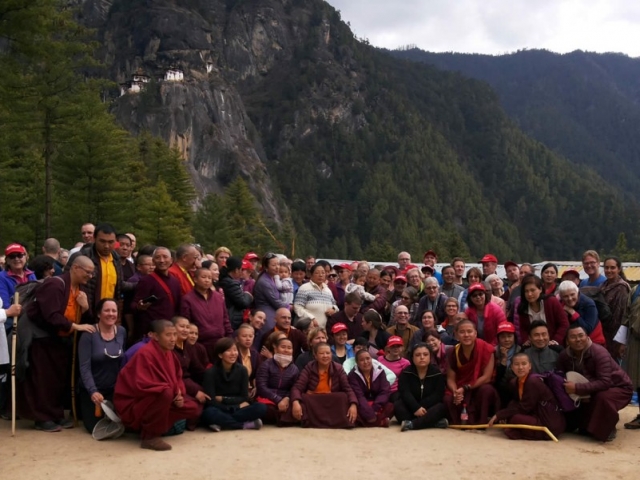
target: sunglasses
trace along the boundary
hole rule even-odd
[[[6,257],[8,260],[12,260],[24,258],[25,256],[25,254],[21,253],[17,253],[15,254],[11,254]]]
[[[339,276],[336,274],[332,274],[328,275],[328,278],[336,278]]]

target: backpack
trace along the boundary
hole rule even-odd
[[[15,292],[12,298],[12,303],[15,303],[15,294],[19,294],[19,304],[23,307],[30,303],[35,299],[35,295],[38,289],[42,284],[44,280],[38,280],[34,281],[30,281],[26,283],[16,286]]]
[[[593,300],[596,306],[598,313],[598,317],[601,323],[605,323],[611,319],[612,315],[611,309],[605,299],[600,287],[583,287],[579,289],[581,293]]]
[[[575,402],[574,401],[565,390],[564,385],[566,379],[564,375],[561,371],[552,371],[541,374],[531,374],[540,378],[551,391],[555,398],[559,408],[564,412],[570,412],[576,410],[579,406],[579,400]]]

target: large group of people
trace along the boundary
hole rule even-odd
[[[497,276],[498,259],[490,253],[481,258],[482,269],[468,268],[460,257],[437,271],[437,252],[427,250],[422,265],[412,264],[409,252],[400,252],[397,264],[373,266],[365,261],[333,264],[316,258],[292,259],[275,253],[235,255],[225,246],[208,255],[196,244],[179,245],[174,251],[165,246],[147,245],[137,249],[135,234],[117,232],[110,224],[84,224],[81,243],[67,252],[56,239],[47,239],[40,254],[31,260],[24,245],[13,243],[5,248],[6,265],[0,273],[0,379],[0,414],[10,420],[9,344],[12,333],[16,334],[16,410],[21,418],[33,420],[38,431],[54,432],[73,427],[77,418],[94,434],[104,416],[115,417],[125,428],[140,435],[142,448],[161,451],[172,448],[163,438],[201,427],[212,431],[258,429],[264,424],[321,428],[389,427],[395,418],[402,432],[455,425],[478,425],[488,428],[498,423],[545,427],[555,435],[573,431],[604,442],[615,439],[619,411],[629,404],[640,383],[640,290],[627,284],[618,258],[604,258],[602,276],[598,253],[591,249],[583,254],[584,281],[576,270],[566,270],[559,279],[557,265],[546,264],[537,277],[533,265],[504,262],[506,278]],[[504,426],[508,439],[548,439],[543,431]],[[640,414],[624,427],[640,429]],[[16,292],[22,293],[21,302],[14,302]]]

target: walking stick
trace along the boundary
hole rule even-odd
[[[77,413],[76,409],[75,386],[75,367],[77,351],[77,331],[75,329],[73,339],[72,367],[71,376],[71,395],[72,405],[71,405],[74,422],[74,426],[77,426]]]
[[[546,433],[554,442],[558,442],[558,440],[551,432],[547,427],[541,426],[535,426],[523,424],[494,424],[491,428],[496,428],[509,429],[507,428],[522,429],[538,431],[542,431]],[[484,429],[489,428],[488,424],[481,425],[449,425],[449,428],[465,430],[468,429]]]
[[[14,318],[12,334],[12,342],[11,365],[11,401],[12,405],[11,418],[12,423],[11,427],[12,437],[15,436],[16,412],[16,359],[17,337],[18,314]],[[14,303],[19,305],[19,292],[14,293]]]

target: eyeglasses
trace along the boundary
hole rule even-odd
[[[277,255],[274,253],[266,253],[264,257],[265,260],[270,260],[274,258],[277,258]]]
[[[436,286],[429,286],[424,289],[428,290],[436,290],[439,288]]]
[[[20,259],[25,257],[25,254],[23,253],[15,253],[17,254],[12,254],[7,256],[6,258],[9,260],[11,260]]]
[[[404,300],[409,300],[412,298],[408,296],[401,296],[401,299]]]
[[[87,270],[87,269],[83,267],[78,265],[77,267],[84,271],[87,274],[92,277],[95,276],[95,271],[93,270]]]

